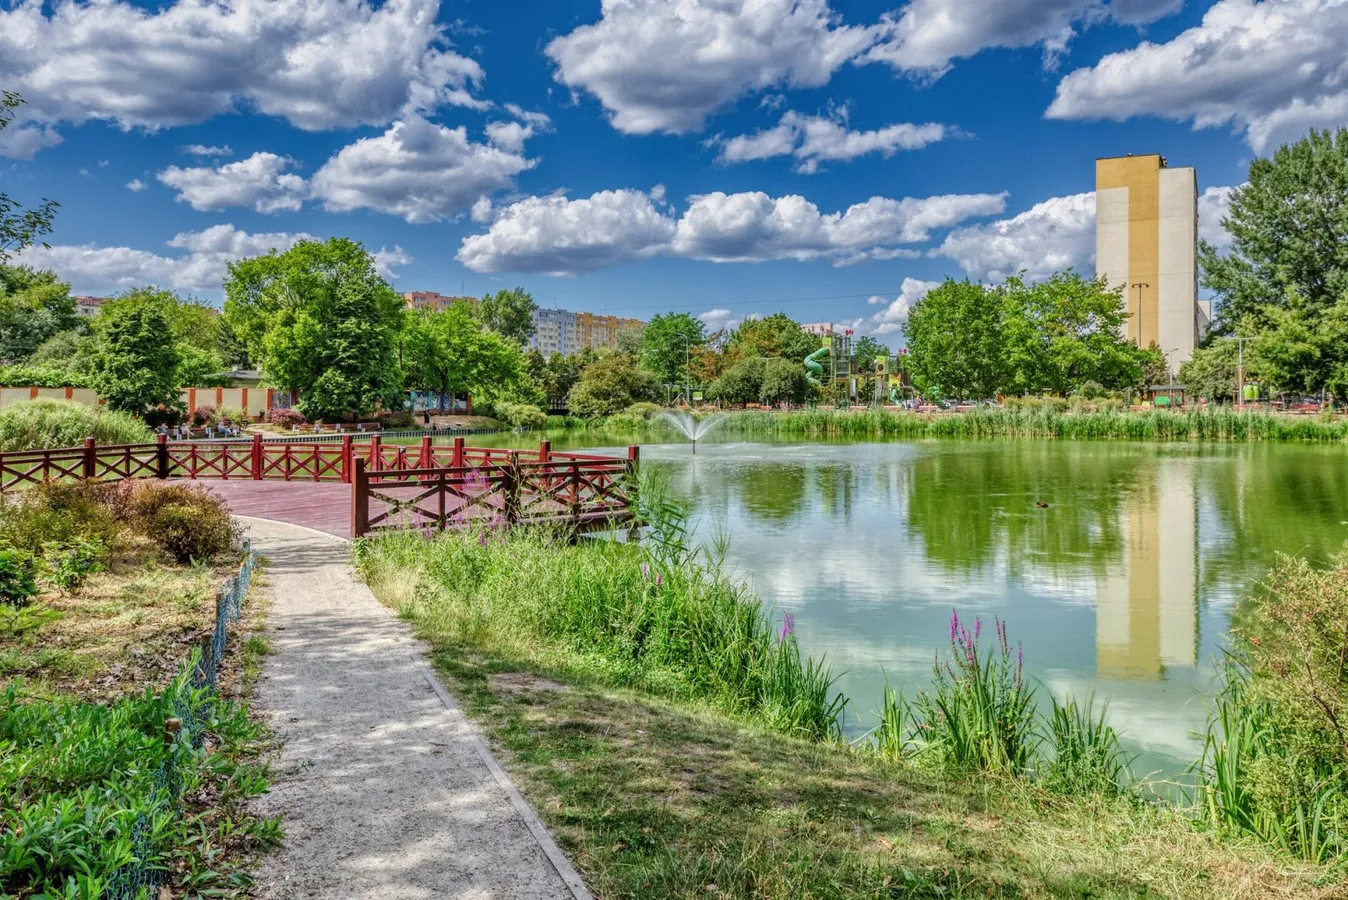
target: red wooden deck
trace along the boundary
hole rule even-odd
[[[190,483],[213,491],[224,499],[234,514],[262,518],[309,527],[345,539],[350,539],[350,524],[351,486],[339,483],[295,482],[201,479]]]

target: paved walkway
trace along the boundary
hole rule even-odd
[[[351,576],[346,543],[301,527],[258,519],[246,519],[255,549],[267,556],[272,605],[268,616],[272,647],[257,688],[256,703],[284,743],[272,791],[261,799],[259,813],[282,815],[287,837],[282,847],[266,857],[256,879],[259,898],[398,900],[457,898],[476,900],[591,900],[580,879],[428,667],[409,628]]]

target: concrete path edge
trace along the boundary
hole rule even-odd
[[[498,784],[509,798],[514,809],[550,863],[576,900],[595,900],[580,876],[531,806],[496,760],[481,731],[445,688],[427,660],[426,655],[429,647],[419,639],[409,652],[414,664],[444,707],[462,718],[470,734],[475,750]],[[305,526],[252,516],[233,516],[238,520],[246,524],[252,521],[265,522],[270,526],[281,525],[311,534],[315,540],[350,545],[351,541]]]

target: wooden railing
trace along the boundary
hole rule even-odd
[[[78,447],[0,453],[0,492],[52,480],[90,478],[95,479],[160,478],[310,481],[352,483],[357,460],[369,470],[382,472],[450,468],[493,468],[512,463],[608,461],[612,458],[550,452],[546,440],[536,452],[466,447],[463,437],[456,437],[451,445],[433,445],[431,436],[423,436],[418,445],[385,445],[378,434],[370,435],[367,441],[357,442],[354,435],[343,435],[341,442],[272,442],[255,433],[250,441],[170,441],[162,434],[154,444],[97,445],[91,437]]]
[[[577,532],[634,525],[639,448],[630,446],[627,458],[552,453],[546,440],[537,451],[501,450],[464,447],[456,442],[449,466],[431,465],[372,467],[360,456],[354,462],[351,522],[352,537],[393,530],[435,531],[450,528],[556,525]],[[407,448],[398,448],[398,463],[408,460]],[[436,455],[433,447],[429,459],[434,464]]]

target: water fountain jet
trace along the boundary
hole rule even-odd
[[[698,419],[687,413],[679,413],[665,412],[658,416],[659,420],[665,423],[680,433],[692,443],[693,454],[696,454],[697,441],[713,429],[721,421],[721,417],[715,414]]]

